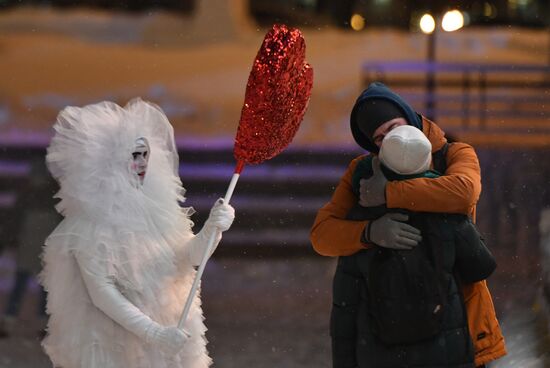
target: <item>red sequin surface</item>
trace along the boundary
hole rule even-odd
[[[248,164],[257,164],[276,156],[290,143],[297,131],[305,113],[311,92],[313,80],[313,70],[305,59],[305,44],[301,31],[282,25],[274,25],[272,29],[267,33],[255,60],[248,80],[243,108],[235,142],[234,155],[238,162],[244,162]]]

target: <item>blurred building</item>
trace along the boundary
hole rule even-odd
[[[118,9],[132,11],[141,11],[151,9],[163,9],[181,12],[182,13],[192,13],[195,8],[195,4],[196,0],[0,0],[0,8],[7,8],[16,6],[27,5],[49,6],[56,7],[93,7],[113,9]]]
[[[550,2],[546,0],[459,0],[455,1],[413,0],[283,0],[279,1],[261,0],[250,0],[250,10],[259,22],[268,24],[277,21],[301,24],[308,23],[314,25],[331,23],[346,28],[356,28],[353,24],[355,19],[360,15],[365,26],[391,26],[408,29],[411,22],[415,22],[424,12],[440,13],[453,8],[461,10],[470,24],[481,25],[496,25],[500,24],[529,26],[538,27],[550,25]]]
[[[441,13],[452,8],[461,10],[470,24],[481,25],[497,25],[501,24],[537,27],[550,25],[550,2],[546,0],[465,0],[447,1],[425,0],[279,0],[248,0],[249,11],[259,23],[269,25],[276,22],[298,25],[309,25],[316,26],[334,24],[344,28],[353,28],[357,30],[370,26],[387,26],[408,29],[411,23],[415,23],[424,12]],[[192,15],[197,9],[199,0],[4,0],[0,0],[0,9],[24,5],[32,5],[62,7],[74,7],[81,6],[134,11],[143,11],[153,9],[162,9]]]

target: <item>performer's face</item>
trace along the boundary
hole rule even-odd
[[[147,168],[149,157],[150,149],[147,140],[144,138],[140,138],[136,140],[136,146],[132,155],[133,157],[131,167],[133,172],[137,177],[140,184],[143,184]]]
[[[400,117],[391,120],[384,123],[376,129],[373,135],[372,139],[375,144],[379,147],[381,147],[384,138],[390,131],[399,126],[407,125],[406,119]]]

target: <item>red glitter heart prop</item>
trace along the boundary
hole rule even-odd
[[[235,141],[234,155],[237,160],[237,165],[224,199],[225,203],[229,203],[241,172],[245,164],[257,164],[273,157],[282,151],[292,140],[301,122],[307,106],[311,92],[313,77],[313,70],[305,60],[305,43],[300,31],[296,29],[290,29],[284,25],[275,25],[266,35],[254,62],[247,85],[244,104]],[[207,261],[211,252],[217,235],[213,232],[206,247],[178,324],[178,328],[183,328]]]
[[[234,154],[240,168],[245,164],[257,164],[276,156],[290,143],[297,131],[305,113],[310,96],[313,82],[313,68],[305,61],[305,42],[300,31],[283,25],[275,25],[266,35],[254,62],[248,81],[239,125],[235,141]]]

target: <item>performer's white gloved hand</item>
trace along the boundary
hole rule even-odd
[[[183,348],[190,336],[186,331],[180,329],[175,326],[165,327],[155,323],[151,324],[146,333],[145,339],[147,343],[157,347],[168,355],[173,356],[179,353]]]
[[[104,248],[98,248],[99,254],[92,254],[81,252],[76,252],[75,257],[88,293],[93,304],[110,318],[127,330],[133,333],[146,342],[154,342],[169,341],[165,344],[170,353],[175,350],[177,346],[182,346],[186,339],[184,332],[180,334],[173,331],[173,327],[163,327],[146,315],[123,295],[116,286],[113,276],[109,275],[107,261],[108,257]]]
[[[233,207],[229,204],[225,204],[223,198],[219,198],[215,203],[210,212],[208,219],[207,219],[201,232],[206,232],[211,231],[216,227],[221,233],[229,229],[233,222],[235,217],[235,211]]]
[[[209,240],[213,234],[216,234],[214,245],[211,250],[209,256],[211,256],[215,250],[221,239],[221,232],[228,230],[233,222],[235,215],[235,210],[231,205],[225,204],[223,198],[219,198],[215,203],[210,212],[209,216],[200,232],[193,237],[188,243],[189,255],[192,265],[198,265],[201,263],[204,252]]]

